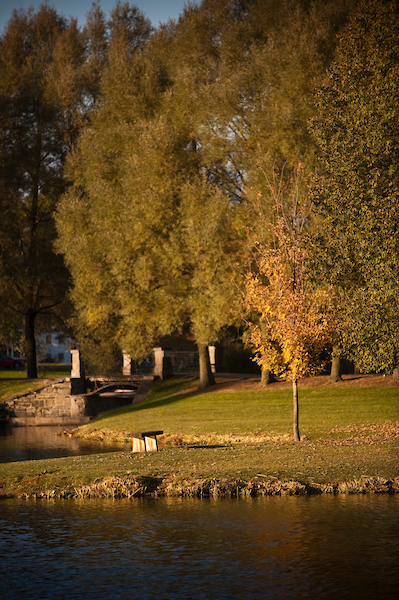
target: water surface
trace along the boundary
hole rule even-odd
[[[0,462],[12,462],[30,460],[82,455],[131,449],[131,444],[110,444],[102,442],[87,441],[60,435],[67,428],[64,426],[36,426],[34,427],[4,427],[0,428]]]
[[[0,576],[2,600],[21,598],[25,600],[68,599],[183,599],[258,600],[270,598],[396,598],[399,584],[399,498],[395,496],[362,496],[280,497],[245,499],[198,500],[194,499],[25,501],[0,500]]]

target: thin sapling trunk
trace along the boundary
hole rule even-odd
[[[300,442],[299,425],[299,414],[298,391],[298,387],[297,378],[293,377],[292,381],[293,393],[293,424],[294,442]]]

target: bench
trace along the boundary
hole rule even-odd
[[[163,431],[147,431],[145,432],[137,432],[132,434],[133,439],[132,452],[158,451],[157,435],[163,435]]]

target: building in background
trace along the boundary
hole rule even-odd
[[[71,363],[71,354],[72,340],[67,336],[59,332],[52,331],[40,334],[37,339],[37,346],[38,362]]]

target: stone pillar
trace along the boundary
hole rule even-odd
[[[123,376],[129,376],[133,375],[133,362],[130,356],[124,350],[123,353],[123,363],[122,372]]]
[[[221,372],[223,369],[223,348],[219,345],[209,345],[208,348],[210,362],[211,368],[212,373]]]
[[[85,378],[85,373],[81,356],[80,351],[74,348],[71,352],[72,363],[71,376],[71,395],[75,395],[82,394],[86,392]]]
[[[213,345],[209,345],[208,348],[210,362],[212,374],[216,372],[216,347]]]
[[[172,361],[172,351],[158,347],[154,349],[154,357],[155,361],[154,372],[154,376],[164,380],[173,376]]]

